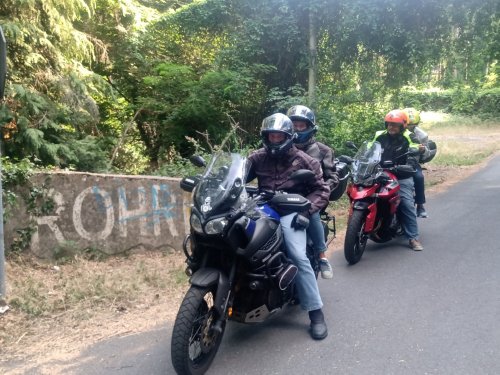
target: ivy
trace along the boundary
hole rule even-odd
[[[2,158],[2,180],[4,211],[4,221],[12,215],[12,211],[20,205],[18,201],[20,194],[24,202],[26,208],[26,212],[30,217],[27,227],[15,229],[16,235],[10,249],[11,253],[19,253],[29,248],[32,236],[37,230],[36,217],[48,215],[52,214],[55,208],[55,201],[48,195],[50,184],[50,177],[47,177],[40,187],[33,185],[32,181],[35,171],[35,165],[26,159],[16,162],[11,161],[8,157]],[[28,191],[23,193],[23,189]]]

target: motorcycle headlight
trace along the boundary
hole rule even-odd
[[[193,229],[197,232],[199,233],[203,233],[203,230],[200,218],[195,214],[193,213],[190,218],[190,224]]]
[[[205,233],[211,235],[216,234],[220,234],[223,230],[227,224],[229,222],[224,218],[220,218],[209,221],[205,226]]]

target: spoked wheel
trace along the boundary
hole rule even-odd
[[[350,218],[348,223],[345,237],[344,248],[344,252],[345,258],[349,264],[356,264],[361,258],[365,249],[368,237],[364,232],[364,228],[366,219],[366,214],[362,211],[354,210]]]
[[[216,354],[222,339],[226,322],[224,321],[222,325],[222,330],[214,330],[215,318],[214,299],[215,301],[215,287],[207,288],[201,288],[192,286],[186,294],[178,312],[172,333],[171,350],[172,363],[178,375],[200,375],[205,373],[210,366]]]

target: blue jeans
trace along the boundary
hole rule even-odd
[[[321,221],[319,211],[310,216],[309,226],[307,230],[307,236],[311,239],[313,246],[312,246],[315,253],[321,253],[326,251],[327,249],[326,245],[323,225]]]
[[[302,309],[309,311],[320,309],[323,305],[315,275],[312,268],[309,260],[306,254],[306,230],[296,230],[291,227],[291,222],[295,214],[292,214],[281,217],[281,222],[287,253],[287,255],[298,268],[298,272],[296,278],[296,285],[300,302]]]
[[[425,197],[425,193],[424,176],[420,164],[418,164],[416,168],[416,172],[414,176],[413,177],[415,192],[415,203],[418,204],[424,204],[426,201]]]
[[[415,210],[414,206],[415,202],[414,197],[414,185],[413,178],[412,177],[408,178],[399,180],[400,188],[400,193],[401,201],[398,207],[397,213],[398,219],[406,235],[409,240],[414,239],[418,239],[419,234],[418,230],[417,219]]]

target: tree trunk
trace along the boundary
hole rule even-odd
[[[315,91],[316,86],[317,64],[317,41],[315,19],[315,15],[313,10],[311,6],[309,8],[309,68],[308,91],[309,105],[314,107],[315,99],[316,92]]]

